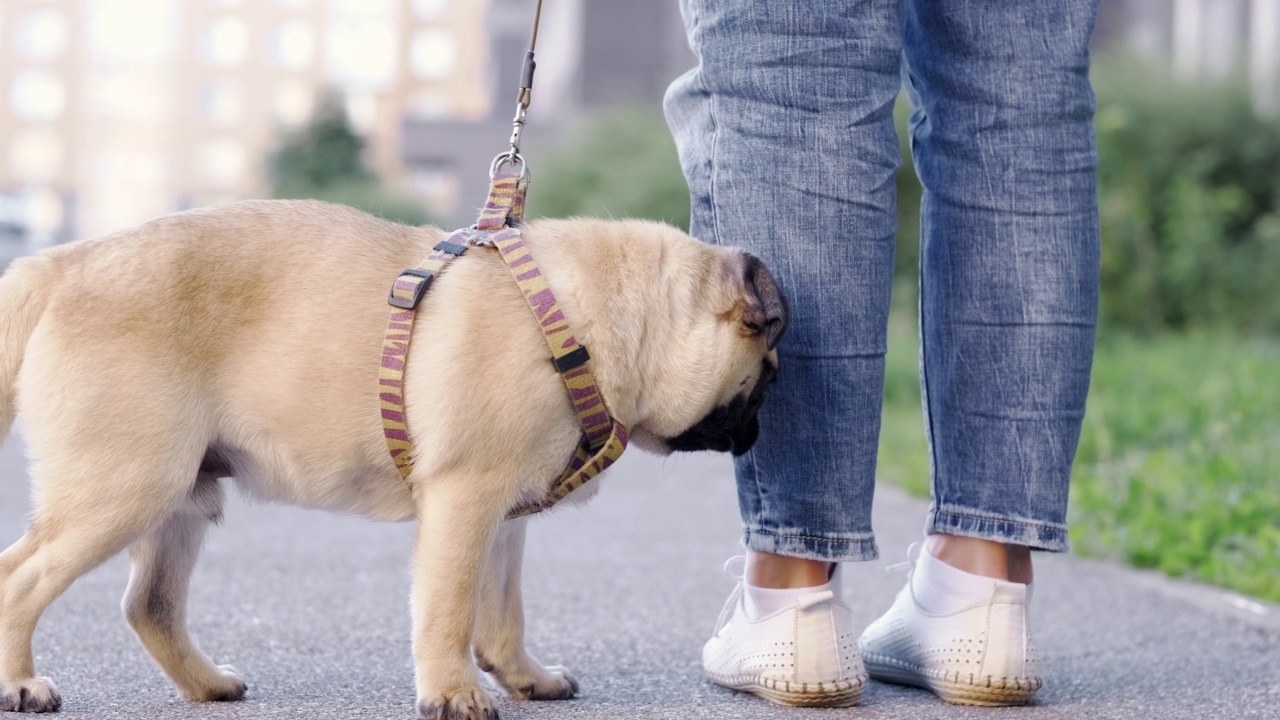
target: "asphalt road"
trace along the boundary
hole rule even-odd
[[[699,650],[733,584],[719,572],[724,559],[739,551],[735,497],[727,457],[706,456],[656,459],[634,451],[602,479],[606,486],[593,505],[533,522],[526,575],[529,641],[535,657],[572,668],[581,683],[581,696],[567,703],[498,701],[503,719],[654,718],[1081,718],[1280,718],[1280,615],[1276,608],[1203,587],[1171,582],[1114,566],[1062,557],[1038,557],[1034,628],[1045,660],[1047,683],[1032,707],[994,710],[946,706],[924,691],[873,683],[856,709],[789,710],[712,686],[700,678]],[[194,580],[190,616],[195,637],[216,662],[236,665],[251,687],[244,703],[201,706],[183,703],[137,643],[118,610],[128,574],[125,558],[116,558],[77,583],[46,613],[36,637],[37,664],[62,690],[66,718],[413,718],[414,702],[407,605],[410,527],[236,501],[228,509],[226,525],[212,532]],[[848,592],[862,624],[886,608],[904,578],[884,572],[920,533],[924,505],[884,486],[878,492],[876,525],[885,559],[851,568]],[[26,475],[18,439],[0,449],[0,547],[20,536],[27,504]]]

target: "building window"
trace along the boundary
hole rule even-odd
[[[363,90],[380,90],[393,83],[396,78],[396,59],[398,51],[398,38],[392,24],[386,21],[356,21],[336,19],[329,27],[327,39],[329,69],[335,80],[343,86],[359,88]]]
[[[82,187],[77,198],[77,224],[84,235],[97,236],[132,226],[169,211],[172,206],[168,194],[172,189],[171,156],[161,148],[129,148],[123,145],[110,144],[86,149],[85,162],[94,180]]]
[[[348,119],[354,131],[361,134],[367,134],[373,129],[377,121],[378,105],[375,97],[365,93],[355,93],[348,95],[346,101],[346,108]]]
[[[284,68],[294,70],[306,69],[313,62],[315,51],[315,41],[313,31],[307,24],[300,21],[293,21],[280,26],[276,30],[274,38],[274,53],[276,61]]]
[[[447,8],[448,0],[412,0],[412,6],[414,11],[418,18],[422,20],[432,20],[438,18],[444,11]]]
[[[64,17],[54,10],[45,10],[30,13],[23,17],[16,27],[16,43],[26,57],[32,60],[43,61],[56,59],[64,52],[67,42],[67,29]]]
[[[216,125],[227,126],[233,125],[242,121],[245,109],[243,95],[238,87],[225,81],[208,85],[203,90],[201,100],[202,111],[206,120]]]
[[[308,121],[313,111],[314,103],[314,92],[306,85],[299,82],[291,82],[280,86],[276,91],[274,104],[275,114],[280,123],[286,127],[295,128],[302,125]]]
[[[28,70],[19,74],[13,81],[11,103],[14,113],[21,119],[37,122],[46,122],[56,120],[64,109],[66,98],[65,90],[59,79],[51,73],[39,70]]]
[[[243,146],[233,140],[224,138],[209,142],[198,150],[196,160],[198,169],[211,186],[221,189],[233,188],[244,180],[248,169],[247,155]]]
[[[176,36],[177,8],[173,0],[91,0],[88,9],[88,39],[91,52],[98,62],[105,65],[120,61],[150,63],[161,63],[172,53]]]
[[[204,33],[203,48],[206,59],[216,65],[224,67],[235,66],[244,60],[248,47],[248,30],[243,20],[235,17],[224,17],[207,26]]]
[[[446,77],[454,70],[456,55],[456,46],[452,35],[447,32],[439,30],[422,30],[414,36],[410,52],[410,65],[416,76],[425,79],[436,79]]]
[[[366,17],[384,19],[390,19],[397,3],[393,3],[392,0],[332,0],[332,5],[335,15],[351,18],[358,17]]]
[[[51,236],[63,226],[64,220],[64,202],[57,192],[48,188],[42,188],[28,192],[26,214],[30,230],[47,238]]]
[[[85,105],[91,112],[100,114],[112,120],[130,120],[154,122],[166,122],[174,116],[176,98],[162,79],[146,73],[138,73],[120,69],[115,71],[99,73],[94,82],[85,87]]]
[[[25,182],[35,184],[49,183],[55,180],[63,161],[63,150],[59,137],[52,129],[44,127],[34,127],[25,129],[15,134],[10,143],[9,152],[10,169],[14,176]]]

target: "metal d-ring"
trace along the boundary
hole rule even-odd
[[[507,164],[518,165],[520,170],[517,179],[518,182],[526,180],[528,176],[528,167],[522,155],[517,152],[507,151],[499,154],[492,160],[489,172],[489,176],[491,180],[495,178],[498,170]]]

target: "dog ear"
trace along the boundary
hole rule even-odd
[[[759,335],[763,334],[770,350],[776,348],[789,323],[790,310],[786,299],[782,294],[768,269],[760,259],[750,254],[744,254],[743,278],[744,306],[742,322],[753,334]]]

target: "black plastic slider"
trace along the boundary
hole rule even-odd
[[[590,358],[589,354],[585,346],[579,346],[578,348],[562,356],[553,359],[553,363],[561,374],[567,373],[585,364]]]
[[[532,89],[534,73],[536,66],[533,49],[526,52],[521,74],[521,81],[517,96],[517,102],[520,110],[527,109],[531,103],[532,97],[531,93]]]
[[[534,51],[528,50],[526,54],[522,70],[520,85],[520,89],[525,90],[531,90],[533,85],[533,78],[536,67],[536,63],[534,59]]]
[[[415,311],[435,275],[429,271],[419,268],[412,268],[405,270],[397,276],[396,284],[403,277],[407,275],[422,278],[422,282],[416,286],[411,298],[401,298],[396,296],[394,283],[388,297],[388,302],[392,307]]]
[[[452,255],[456,257],[462,256],[467,250],[467,246],[450,242],[446,240],[440,242],[434,246],[433,250],[444,252]]]

